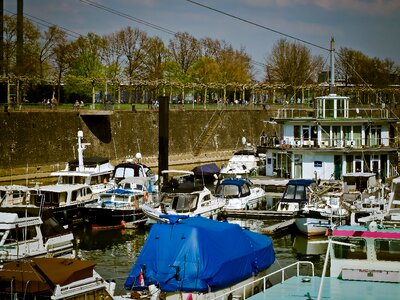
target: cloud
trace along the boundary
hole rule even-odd
[[[336,12],[337,11],[342,11],[356,12],[359,14],[380,15],[381,16],[398,14],[400,11],[400,0],[243,0],[250,5],[261,7],[271,7],[271,6],[280,8],[284,7],[305,6],[314,6],[324,10]]]

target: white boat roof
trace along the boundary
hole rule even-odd
[[[193,171],[181,170],[165,170],[161,171],[162,174],[166,174],[173,173],[189,175],[194,175],[194,172]]]
[[[347,96],[343,96],[335,94],[330,94],[328,95],[316,97],[316,99],[349,99],[349,97]]]
[[[2,185],[4,186],[0,186],[0,190],[5,191],[24,191],[24,192],[29,190],[30,189],[26,186],[20,185]]]
[[[90,186],[86,184],[57,184],[53,185],[49,185],[36,187],[31,189],[31,190],[38,191],[55,192],[59,193],[64,192],[66,192],[78,190],[86,187],[89,188],[90,188]]]

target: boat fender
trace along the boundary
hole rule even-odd
[[[149,196],[147,191],[144,192],[144,197],[146,203],[148,200],[148,198]]]

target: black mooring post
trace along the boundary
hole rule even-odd
[[[164,170],[168,170],[169,165],[168,158],[169,152],[168,154],[169,140],[169,97],[163,96],[158,97],[159,103],[159,153],[158,172],[160,180],[162,176],[161,171]],[[162,179],[167,180],[167,177]]]

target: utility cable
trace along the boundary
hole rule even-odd
[[[279,31],[251,21],[245,19],[228,13],[197,2],[192,0],[186,0],[186,1],[191,3],[205,8],[219,13],[238,20],[261,28],[287,37],[298,41],[315,47],[319,48],[323,50],[330,51],[330,49],[304,40],[288,34]]]

